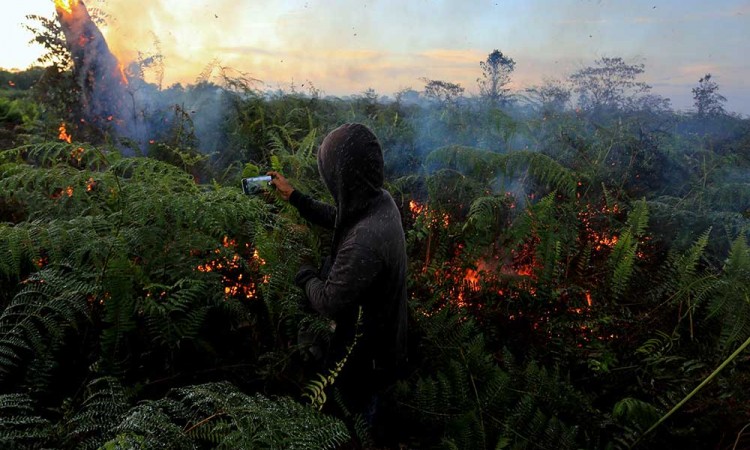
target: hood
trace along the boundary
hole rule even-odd
[[[384,167],[382,150],[379,141],[372,131],[363,124],[343,124],[327,135],[319,148],[317,158],[319,171],[336,203],[337,209],[336,228],[358,218],[361,213],[368,209],[373,200],[381,195],[384,178]]]

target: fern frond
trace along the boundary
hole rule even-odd
[[[523,174],[529,174],[549,191],[555,190],[569,196],[573,196],[577,187],[578,180],[569,169],[565,168],[552,158],[541,153],[525,151],[518,151],[500,154],[469,147],[455,146],[450,146],[435,150],[425,157],[425,165],[429,170],[442,169],[453,170],[487,185],[493,180],[501,175],[509,179],[523,178]]]
[[[471,204],[463,227],[463,231],[471,230],[477,233],[481,233],[487,235],[494,235],[502,225],[509,208],[507,196],[483,196],[475,199]]]
[[[0,394],[0,447],[9,449],[22,448],[44,448],[49,444],[53,437],[54,428],[48,420],[36,415],[34,402],[27,394]]]
[[[750,336],[750,248],[744,235],[739,235],[733,242],[730,252],[722,271],[721,278],[715,290],[711,291],[711,298],[708,309],[710,317],[715,317],[719,319],[722,326],[720,343],[725,352],[738,343],[743,341]]]
[[[614,419],[627,424],[631,424],[636,426],[643,430],[659,419],[662,413],[653,405],[644,401],[630,397],[626,397],[616,403],[613,408],[612,415]]]
[[[70,272],[65,268],[45,268],[28,279],[25,286],[14,298],[8,307],[4,309],[0,315],[0,380],[30,359],[57,345],[64,333],[88,318],[88,300],[97,290],[97,286],[85,275]]]
[[[329,369],[327,375],[316,374],[316,378],[310,381],[305,387],[302,397],[308,399],[313,407],[318,410],[322,409],[326,402],[327,398],[325,391],[326,388],[334,384],[339,375],[343,369],[348,359],[356,346],[360,335],[359,330],[362,324],[362,320],[363,313],[361,305],[358,312],[354,330],[354,338],[352,343],[348,345],[342,358],[336,362],[333,368]]]
[[[258,394],[251,396],[244,394],[228,383],[209,383],[172,390],[165,399],[146,402],[130,410],[122,422],[112,430],[118,436],[125,436],[147,443],[146,448],[202,448],[207,444],[219,449],[252,448],[313,450],[318,449],[333,449],[349,440],[349,435],[343,423],[287,398],[270,399]]]
[[[617,241],[608,260],[608,263],[612,270],[612,276],[610,282],[610,290],[614,298],[618,298],[623,295],[634,271],[636,259],[636,253],[639,241],[638,240],[644,232],[648,223],[648,208],[645,201],[638,201],[628,215],[626,226]]]
[[[70,429],[66,439],[69,443],[77,448],[88,449],[98,448],[110,437],[112,429],[119,424],[124,413],[128,410],[129,404],[128,397],[125,390],[117,379],[112,377],[105,377],[92,380],[86,388],[86,396],[80,408],[70,420],[68,425]]]

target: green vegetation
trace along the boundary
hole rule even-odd
[[[750,380],[748,352],[733,353],[750,339],[750,120],[725,113],[710,75],[703,78],[695,96],[706,107],[694,114],[674,112],[636,79],[643,69],[609,57],[574,75],[572,85],[552,81],[511,102],[504,85],[514,65],[490,56],[484,84],[497,98],[466,99],[457,84],[429,79],[417,102],[411,90],[386,103],[372,91],[345,99],[323,97],[318,91],[265,94],[242,80],[225,79],[221,86],[206,82],[152,92],[172,99],[221,90],[224,121],[213,133],[222,144],[200,142],[192,116],[178,106],[155,141],[142,149],[116,136],[71,126],[72,143],[57,139],[62,118],[35,90],[3,91],[0,100],[0,437],[3,448],[337,448],[372,443],[367,423],[340,404],[335,375],[347,361],[326,368],[315,360],[330,338],[331,323],[301,310],[293,276],[304,260],[319,260],[327,253],[329,234],[303,223],[294,209],[269,194],[243,196],[238,179],[272,169],[282,171],[298,188],[324,199],[328,196],[317,172],[315,151],[326,133],[343,122],[358,121],[372,127],[384,146],[388,187],[401,209],[409,252],[410,356],[404,376],[384,394],[387,434],[409,448],[483,449],[562,448],[725,448],[749,446]],[[574,92],[584,97],[577,111],[566,107]],[[613,80],[618,88],[603,95],[599,87]]]

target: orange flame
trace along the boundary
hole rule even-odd
[[[59,128],[59,133],[58,138],[62,141],[66,141],[64,142],[71,143],[72,141],[72,136],[70,136],[67,132],[66,127],[64,122],[62,122]]]
[[[255,281],[244,276],[242,272],[245,259],[236,252],[238,245],[237,240],[233,239],[228,236],[223,236],[220,247],[213,250],[213,254],[218,254],[219,256],[203,264],[198,265],[195,269],[201,272],[218,272],[221,276],[221,281],[224,287],[224,293],[226,298],[233,297],[242,297],[248,299],[256,298],[258,285]],[[266,261],[260,256],[257,249],[253,249],[252,260],[256,265],[256,269],[260,266],[265,265]],[[266,274],[262,276],[261,282],[265,284],[270,281],[270,276]],[[225,251],[233,252],[231,258]],[[249,248],[249,244],[244,245]]]
[[[266,263],[266,262],[259,254],[257,248],[255,248],[253,254],[253,259],[259,263],[261,265],[265,265]]]
[[[74,189],[72,186],[68,186],[65,188],[58,188],[48,197],[54,200],[56,200],[60,199],[63,195],[67,195],[68,197],[72,197],[74,193]]]
[[[72,10],[74,6],[78,4],[78,0],[54,0],[57,11],[63,11],[69,14],[72,14]]]
[[[409,200],[409,208],[413,218],[416,219],[421,216],[424,216],[430,225],[435,226],[442,224],[444,228],[448,228],[450,224],[450,216],[446,213],[439,214],[438,212],[431,209],[426,205],[413,200]]]
[[[468,285],[471,290],[476,291],[480,290],[479,283],[480,279],[478,271],[468,268],[464,277],[464,282]]]
[[[409,208],[413,216],[415,217],[419,215],[424,211],[425,207],[425,206],[413,200],[409,200]]]
[[[118,66],[119,71],[122,83],[127,86],[129,83],[126,74],[124,65],[121,62]]]
[[[71,151],[70,155],[71,159],[76,159],[80,164],[83,158],[83,154],[86,150],[82,147],[79,147]]]

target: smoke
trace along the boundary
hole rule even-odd
[[[718,68],[710,73],[722,76],[724,92],[742,95],[729,98],[732,110],[747,111],[747,64],[739,59],[748,36],[744,6],[710,4],[693,0],[681,3],[615,2],[608,0],[582,0],[510,2],[440,2],[433,4],[379,0],[371,2],[322,2],[318,0],[295,0],[284,2],[180,1],[89,0],[106,12],[108,25],[102,29],[114,53],[124,62],[138,61],[139,51],[153,51],[157,39],[166,62],[165,85],[194,82],[202,66],[215,59],[265,82],[269,88],[312,80],[325,93],[344,95],[372,88],[389,95],[405,87],[416,87],[420,76],[460,83],[470,94],[477,93],[478,63],[497,47],[518,62],[510,87],[518,91],[541,82],[545,76],[566,76],[605,54],[648,63],[645,81],[655,87],[655,92],[673,99],[673,105],[682,108],[691,106],[690,86],[698,80],[689,68],[708,65]]]
[[[66,43],[74,64],[74,73],[81,91],[82,120],[102,130],[111,130],[119,137],[129,141],[141,150],[145,150],[151,142],[168,139],[190,147],[201,144],[202,149],[209,152],[218,150],[223,142],[220,135],[221,125],[228,110],[225,103],[225,91],[217,86],[202,82],[189,89],[176,86],[162,91],[142,78],[143,65],[133,64],[126,70],[110,50],[106,40],[83,2],[78,0],[61,0],[57,4],[57,16],[64,32]],[[198,142],[190,142],[193,136]]]
[[[82,94],[83,119],[101,128],[105,125],[104,122],[114,122],[122,132],[129,127],[128,119],[132,114],[127,105],[125,95],[125,88],[127,81],[121,71],[121,67],[115,57],[110,51],[102,34],[90,16],[83,2],[74,1],[57,5],[57,17],[62,27],[74,67],[74,73]]]

